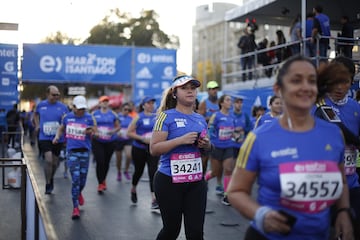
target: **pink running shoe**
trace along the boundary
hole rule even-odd
[[[105,189],[104,190],[104,186],[101,182],[98,186],[97,190],[99,194],[102,194]]]
[[[125,171],[124,174],[124,175],[126,179],[126,180],[130,181],[131,179],[131,174],[130,176],[129,172]]]
[[[121,172],[119,171],[117,175],[117,181],[121,181],[122,179]]]
[[[72,218],[73,220],[81,218],[80,217],[80,212],[79,208],[74,208],[72,214]]]
[[[78,200],[80,206],[84,205],[85,201],[83,195],[80,193]]]

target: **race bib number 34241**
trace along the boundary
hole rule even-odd
[[[191,182],[200,181],[202,178],[202,165],[201,156],[199,152],[195,152],[191,153],[175,153],[171,155],[171,159],[170,160],[172,179],[173,183],[178,183]]]

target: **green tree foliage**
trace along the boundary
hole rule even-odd
[[[63,44],[75,44],[80,42],[80,39],[76,39],[68,37],[67,35],[59,31],[55,32],[57,33],[53,33],[46,37],[42,42],[45,43]]]
[[[178,36],[169,36],[161,30],[157,20],[159,16],[152,10],[142,11],[138,18],[134,18],[128,13],[123,13],[118,9],[114,9],[106,16],[105,16],[101,22],[90,30],[90,36],[83,42],[79,39],[74,39],[59,31],[51,34],[42,41],[43,43],[66,44],[92,44],[115,45],[127,46],[152,47],[175,49],[177,49],[180,45]],[[37,96],[43,98],[45,97],[44,91],[47,85],[41,84],[24,84],[21,96],[22,99],[30,100]],[[87,93],[88,96],[99,96],[99,89],[103,89],[97,85],[86,85]],[[56,84],[65,95],[64,87],[67,87],[63,84]]]
[[[175,49],[179,47],[179,38],[176,36],[169,36],[161,30],[158,21],[157,23],[158,16],[154,10],[146,10],[141,12],[139,18],[132,18],[130,14],[126,13],[122,13],[119,9],[113,9],[100,23],[91,29],[90,36],[86,39],[84,43],[91,44],[105,44],[116,45],[153,47],[164,48],[173,48]]]

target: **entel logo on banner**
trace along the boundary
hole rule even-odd
[[[40,69],[44,72],[49,73],[54,71],[58,72],[61,70],[62,64],[60,57],[53,58],[55,57],[51,57],[53,56],[45,55],[40,59]]]
[[[140,53],[139,53],[137,57],[138,62],[142,64],[149,63],[151,62],[151,56],[150,54]]]
[[[160,54],[155,55],[151,56],[152,55],[144,53],[140,53],[137,55],[137,59],[138,63],[143,64],[154,62],[155,63],[174,63],[175,61],[172,55]]]

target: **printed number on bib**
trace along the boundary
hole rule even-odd
[[[111,138],[110,130],[112,130],[108,127],[99,126],[98,129],[98,135],[99,139],[106,140],[110,140]]]
[[[196,152],[192,153],[180,153],[172,154],[170,159],[171,169],[172,178],[174,183],[192,182],[196,181],[200,181],[202,178],[202,163],[200,153]]]
[[[67,138],[69,138],[77,140],[85,140],[86,135],[85,132],[86,128],[86,124],[74,123],[68,123],[68,125],[66,127],[66,134]]]
[[[344,159],[344,164],[345,174],[348,175],[353,175],[356,171],[356,163],[357,151],[355,147],[350,146],[346,146],[345,148]]]
[[[284,163],[279,166],[281,190],[281,204],[291,209],[311,213],[319,212],[331,205],[340,197],[343,188],[342,181],[342,177],[337,165],[337,163],[329,161],[305,161],[307,162],[295,163]]]
[[[231,139],[233,135],[234,129],[233,127],[220,127],[219,130],[219,140],[227,140]]]
[[[55,135],[57,131],[57,130],[59,127],[59,123],[55,121],[51,122],[45,122],[43,125],[43,131],[45,135],[50,136]]]

